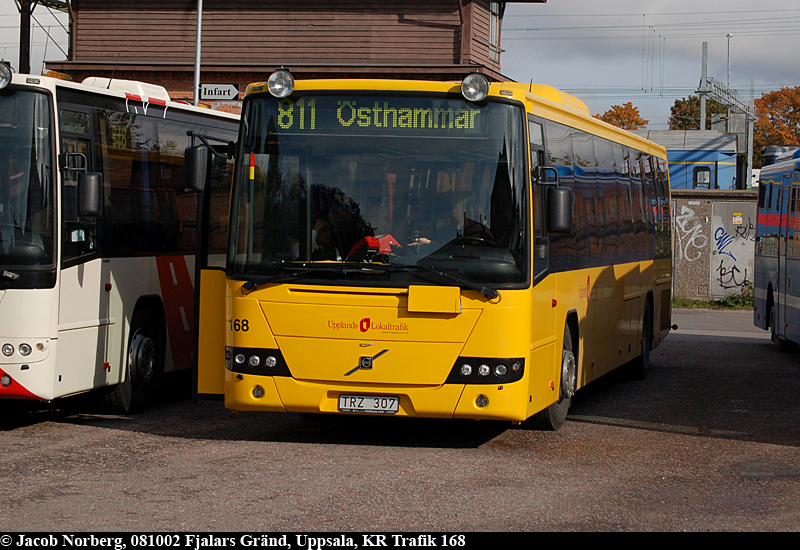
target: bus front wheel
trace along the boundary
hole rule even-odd
[[[527,423],[530,427],[541,430],[554,431],[562,427],[565,422],[571,403],[571,399],[575,391],[577,383],[577,363],[572,342],[572,335],[568,324],[566,325],[564,334],[562,350],[562,359],[560,373],[559,396],[558,400],[529,419]]]
[[[127,364],[124,381],[109,389],[105,396],[106,408],[117,414],[127,414],[139,412],[146,406],[155,390],[163,372],[163,353],[159,352],[158,340],[159,336],[156,326],[147,310],[140,309],[136,311],[132,319],[127,356]]]

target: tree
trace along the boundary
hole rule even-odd
[[[614,105],[602,115],[595,115],[593,117],[625,130],[635,130],[645,128],[650,121],[642,118],[637,107],[634,107],[630,101],[622,105]]]
[[[800,86],[792,88],[785,87],[780,90],[763,94],[761,98],[755,100],[757,117],[754,127],[754,149],[760,152],[761,148],[770,145],[795,145],[800,144]]]
[[[687,98],[675,100],[674,104],[670,109],[670,115],[668,123],[670,130],[700,130],[701,98],[696,95],[692,95]],[[720,103],[714,100],[709,98],[706,105],[706,125],[701,129],[710,129],[711,118],[713,114],[727,113],[727,108]]]

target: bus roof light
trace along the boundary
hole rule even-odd
[[[277,98],[284,98],[289,96],[294,90],[294,79],[288,70],[280,69],[270,75],[267,82],[267,86],[271,94]]]
[[[463,96],[469,101],[475,102],[482,101],[488,95],[489,87],[488,79],[484,75],[477,73],[472,73],[464,78],[461,84],[461,91]]]

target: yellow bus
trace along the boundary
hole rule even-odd
[[[204,269],[198,286],[200,326],[196,396],[222,395],[230,410],[506,420],[554,430],[563,425],[574,392],[611,370],[626,365],[639,379],[647,373],[650,352],[670,331],[672,269],[669,184],[665,149],[590,117],[584,102],[548,86],[490,82],[476,73],[459,82],[368,80],[295,81],[284,69],[247,88],[236,154],[226,269]]]

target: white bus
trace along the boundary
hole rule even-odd
[[[15,75],[0,63],[0,370],[0,399],[50,400],[100,388],[111,411],[134,412],[146,403],[163,372],[192,367],[194,311],[194,272],[198,222],[208,223],[210,236],[200,249],[223,254],[226,246],[230,174],[226,161],[216,161],[205,194],[187,189],[184,174],[184,150],[198,141],[197,134],[236,140],[238,116],[172,102],[164,88],[138,82],[92,78],[80,84],[41,76]]]

